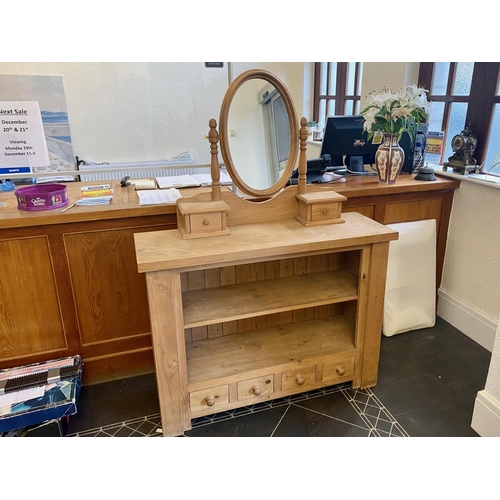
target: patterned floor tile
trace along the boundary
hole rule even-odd
[[[193,419],[192,424],[193,430],[206,426],[214,425],[224,422],[234,421],[236,426],[239,418],[252,416],[275,408],[296,405],[295,414],[300,411],[314,413],[320,418],[330,419],[332,424],[336,421],[335,429],[345,429],[348,435],[367,435],[371,437],[409,437],[406,432],[373,393],[370,389],[361,390],[352,388],[350,382],[290,396]],[[161,436],[161,419],[160,414],[148,416],[71,434],[67,437],[156,437]],[[323,413],[307,406],[303,402],[341,392],[355,411],[357,418],[350,422]],[[279,426],[285,424],[280,421],[278,428],[274,430],[273,435],[280,435]],[[228,434],[227,424],[223,433]],[[201,435],[193,431],[190,435]]]

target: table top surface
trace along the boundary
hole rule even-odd
[[[75,206],[63,212],[66,207],[55,209],[31,212],[18,209],[15,191],[5,192],[0,192],[0,202],[7,202],[0,210],[0,229],[38,225],[59,224],[86,221],[165,214],[175,214],[176,210],[175,203],[168,204],[141,206],[136,192],[132,186],[122,188],[119,181],[104,181],[112,186],[114,197],[110,204],[93,206]],[[319,186],[335,191],[349,198],[353,198],[361,196],[384,195],[412,192],[420,192],[444,189],[454,189],[460,186],[460,181],[438,176],[436,181],[415,181],[413,176],[402,176],[398,177],[397,183],[390,185],[380,184],[375,177],[347,176],[345,182],[324,183]],[[78,200],[82,186],[101,185],[103,181],[80,183],[76,182],[66,183],[69,201],[68,207]],[[180,190],[184,199],[204,192],[210,193],[211,188],[202,187],[198,188],[188,188]]]
[[[297,256],[301,254],[322,253],[339,249],[389,241],[398,239],[398,232],[355,212],[342,214],[345,223],[304,226],[295,219],[231,226],[229,235],[216,236],[196,239],[183,239],[179,231],[171,230],[138,233],[134,235],[138,268],[139,272],[146,272],[169,269],[186,269],[196,267],[202,262],[204,267],[208,265],[230,265],[235,262],[263,260]]]

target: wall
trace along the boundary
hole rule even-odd
[[[498,256],[500,245],[500,226],[497,222],[496,208],[500,201],[500,189],[463,181],[455,194],[451,217],[441,287],[439,293],[438,314],[484,347],[492,351],[497,322],[500,315],[500,268]]]
[[[497,327],[489,370],[484,390],[478,392],[475,402],[471,426],[480,435],[484,437],[500,437],[500,321]]]
[[[210,162],[209,143],[203,138],[209,131],[208,122],[210,118],[219,118],[220,105],[228,85],[229,64],[224,62],[224,69],[206,68],[203,62],[169,63],[133,63],[129,62],[111,63],[0,63],[0,74],[23,75],[58,75],[63,76],[74,154],[83,159],[91,158],[96,162],[120,162],[165,159],[189,150],[198,164]],[[233,76],[252,68],[266,69],[277,75],[288,87],[299,114],[303,109],[303,63],[232,63]]]
[[[227,69],[206,69],[203,63],[0,63],[0,74],[62,75],[64,83],[74,154],[84,159],[91,157],[95,162],[116,162],[167,159],[187,150],[192,151],[196,162],[209,162],[209,144],[203,137],[209,132],[208,119],[218,116],[221,101],[227,86]]]
[[[363,110],[366,97],[371,91],[378,92],[385,88],[398,92],[403,91],[407,84],[417,84],[418,80],[418,70],[419,64],[415,63],[395,62],[391,63],[377,62],[365,62],[363,65],[363,77],[361,93],[361,108]]]

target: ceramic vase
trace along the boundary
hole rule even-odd
[[[375,164],[378,175],[379,183],[391,184],[395,183],[403,165],[405,158],[404,151],[399,144],[398,138],[398,134],[384,134],[384,138],[383,142],[378,149],[375,156]]]

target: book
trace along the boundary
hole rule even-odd
[[[109,184],[99,185],[82,187],[80,196],[75,205],[82,206],[104,204],[109,204],[113,197],[113,191]]]

